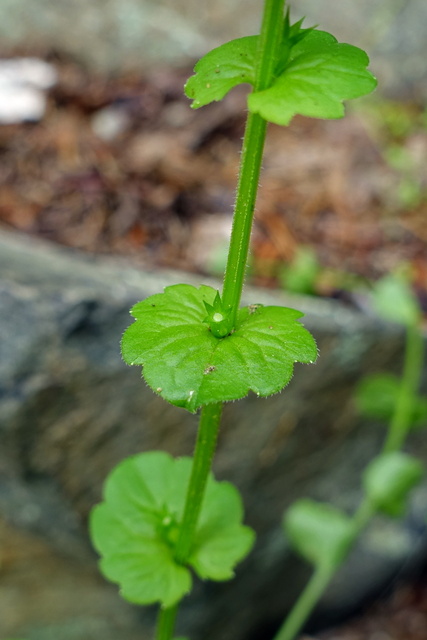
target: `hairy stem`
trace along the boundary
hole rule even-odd
[[[248,114],[243,142],[241,167],[237,191],[230,246],[224,280],[222,296],[224,307],[231,310],[230,322],[233,328],[239,306],[247,264],[250,240],[250,233],[252,225],[254,211],[267,125],[266,121],[256,114]]]
[[[189,482],[180,530],[175,550],[175,560],[181,564],[185,564],[190,554],[198,519],[202,505],[207,481],[215,451],[223,404],[224,403],[216,403],[202,407],[198,433],[193,460],[192,470]],[[178,608],[178,604],[168,608],[161,608],[158,615],[156,631],[156,640],[172,640]]]
[[[193,463],[180,531],[175,551],[175,558],[177,562],[185,564],[189,556],[204,496],[207,481],[215,451],[223,403],[216,403],[203,406],[201,412],[199,430],[194,454]]]
[[[251,232],[267,126],[267,122],[257,114],[249,113],[247,120],[243,142],[239,176],[237,188],[232,230],[228,257],[223,286],[223,301],[225,308],[231,309],[231,326],[234,326],[236,316],[239,306],[247,264]],[[257,65],[255,71],[255,80],[254,91],[260,91],[270,86],[274,78],[274,70],[280,47],[283,23],[284,0],[266,0],[257,56]]]

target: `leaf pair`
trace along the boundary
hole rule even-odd
[[[106,481],[104,492],[104,501],[93,509],[90,520],[90,527],[93,544],[102,557],[100,564],[101,571],[109,580],[120,583],[122,596],[128,601],[139,604],[161,603],[166,607],[172,606],[190,591],[192,582],[189,566],[202,578],[221,581],[233,578],[233,567],[249,552],[254,540],[254,532],[241,524],[243,513],[242,502],[236,489],[228,482],[217,482],[210,474],[193,545],[187,567],[177,563],[174,558],[174,554],[190,476],[192,460],[188,458],[174,459],[164,452],[149,452],[126,459],[113,470]]]
[[[288,28],[285,21],[281,51],[276,67],[276,73],[272,85],[263,91],[255,91],[248,96],[248,107],[251,112],[259,114],[266,120],[281,125],[287,125],[296,114],[319,118],[341,118],[344,114],[343,100],[359,97],[372,91],[376,85],[376,80],[366,68],[370,60],[363,50],[351,45],[338,43],[334,36],[326,32],[301,28],[301,21]],[[198,108],[214,101],[220,101],[235,85],[247,83],[255,87],[255,70],[259,40],[259,36],[250,36],[228,42],[205,55],[195,66],[196,74],[189,79],[185,88],[186,95],[193,100],[192,107]]]
[[[231,335],[221,338],[214,335],[206,321],[206,310],[215,307],[218,291],[203,285],[198,289],[189,285],[181,284],[167,287],[163,293],[154,295],[135,305],[131,311],[136,320],[126,331],[122,340],[122,352],[124,360],[129,364],[142,365],[144,378],[153,390],[171,403],[194,412],[202,405],[223,401],[237,400],[247,395],[250,390],[263,397],[279,392],[291,380],[294,362],[314,362],[318,354],[313,336],[296,321],[304,314],[292,309],[272,306],[252,305],[239,310],[235,327]]]

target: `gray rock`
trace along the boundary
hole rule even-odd
[[[14,46],[25,43],[26,47],[52,47],[67,52],[88,65],[106,71],[114,71],[123,67],[141,69],[158,62],[180,65],[189,63],[213,47],[233,38],[258,32],[260,20],[260,3],[255,0],[213,0],[208,3],[197,3],[192,0],[55,0],[3,0],[0,4],[0,36],[4,45]],[[379,77],[381,91],[397,96],[427,100],[427,70],[424,62],[427,56],[425,29],[427,17],[427,6],[424,0],[361,0],[356,3],[350,0],[333,1],[300,0],[292,4],[295,19],[305,14],[308,24],[317,24],[343,40],[359,46],[366,47],[372,59],[372,68]]]
[[[105,583],[96,571],[96,557],[88,542],[86,519],[91,506],[100,499],[102,483],[112,467],[130,453],[157,449],[184,456],[192,452],[198,418],[159,399],[141,381],[139,368],[127,368],[120,359],[118,339],[130,321],[128,309],[134,302],[180,280],[199,285],[199,279],[185,274],[143,272],[121,261],[84,256],[31,239],[3,233],[0,237],[0,527],[3,542],[0,572],[0,637],[21,636],[31,640],[134,639],[148,636],[153,622],[153,610],[142,612],[120,601],[116,587]],[[399,329],[337,303],[303,298],[290,299],[278,292],[245,289],[246,301],[294,306],[307,313],[305,323],[318,340],[321,356],[316,366],[297,365],[294,378],[286,391],[264,401],[253,396],[226,406],[214,468],[217,477],[235,482],[244,496],[247,522],[257,530],[258,540],[252,555],[238,568],[236,579],[229,583],[199,584],[184,604],[179,620],[180,631],[195,640],[255,640],[258,629],[273,627],[290,606],[307,577],[307,570],[290,552],[280,530],[283,509],[299,496],[328,500],[352,510],[360,498],[360,472],[380,445],[383,433],[380,427],[360,423],[352,403],[352,390],[360,374],[387,368],[399,371],[403,338]],[[423,486],[415,496],[410,516],[404,524],[375,521],[327,593],[321,610],[324,615],[351,608],[383,585],[405,562],[416,563],[425,550],[424,522],[427,505],[427,489]],[[411,447],[427,462],[427,444],[420,434],[412,439]]]

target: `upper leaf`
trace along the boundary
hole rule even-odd
[[[281,125],[288,125],[293,116],[298,114],[310,117],[332,119],[343,117],[344,111],[343,100],[358,97],[372,91],[376,85],[376,80],[366,68],[369,62],[368,56],[360,49],[351,45],[338,43],[334,37],[326,32],[311,30],[304,39],[291,48],[288,63],[284,71],[268,89],[248,95],[248,106],[251,111],[259,114],[268,121]]]
[[[302,29],[300,21],[294,25],[284,29],[281,50],[276,66],[275,77],[271,86],[263,91],[253,93],[248,96],[248,109],[275,124],[287,125],[295,114],[319,118],[341,118],[344,114],[343,100],[361,96],[372,91],[376,85],[376,80],[366,68],[369,62],[368,56],[360,49],[351,45],[338,43],[331,34],[314,29]],[[258,35],[231,41],[211,51],[199,61],[195,67],[196,74],[189,79],[185,88],[186,95],[193,99],[192,108],[198,108],[215,100],[221,100],[234,86],[243,83],[255,84],[255,67],[258,44]]]
[[[193,411],[203,405],[220,401],[237,400],[247,395],[250,390],[264,397],[280,391],[289,381],[292,375],[294,362],[314,362],[317,356],[317,349],[313,337],[296,321],[304,314],[292,309],[272,306],[252,305],[239,311],[234,333],[223,338],[216,338],[205,323],[206,315],[205,303],[213,306],[217,291],[204,285],[198,289],[189,285],[173,285],[165,289],[164,293],[154,295],[134,306],[131,312],[137,320],[126,331],[122,340],[122,352],[124,360],[129,364],[143,365],[143,375],[151,388],[171,403]]]
[[[189,569],[177,563],[173,557],[179,531],[191,469],[191,458],[184,458],[175,460],[164,452],[149,452],[129,458],[118,465],[111,473],[106,482],[103,502],[92,510],[90,521],[91,536],[95,547],[102,556],[100,567],[107,578],[120,584],[123,597],[132,603],[145,604],[160,602],[167,607],[177,602],[190,590],[192,582]],[[227,482],[218,482],[210,475],[191,554],[188,563],[200,577],[215,580],[225,580],[233,576],[233,568],[249,551],[253,543],[254,535],[252,530],[241,524],[243,513],[242,502],[236,489]]]
[[[305,559],[317,566],[324,566],[333,567],[338,565],[347,551],[352,539],[353,529],[350,517],[331,505],[314,501],[309,499],[301,499],[294,503],[286,512],[283,521],[285,532],[293,546]]]
[[[185,86],[185,94],[193,100],[192,107],[199,108],[213,101],[220,101],[231,89],[239,84],[248,83],[253,85],[255,81],[254,71],[258,36],[248,36],[230,41],[211,51],[198,61],[194,69],[196,74],[189,78]]]

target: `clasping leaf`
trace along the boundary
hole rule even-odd
[[[193,412],[203,405],[221,401],[237,400],[247,395],[250,390],[263,397],[279,392],[291,380],[294,362],[310,363],[316,361],[317,349],[313,336],[297,321],[304,314],[292,309],[273,306],[253,305],[239,310],[236,324],[230,335],[221,338],[214,335],[206,321],[206,310],[212,308],[214,312],[218,293],[213,288],[203,285],[198,289],[188,284],[168,286],[163,293],[152,296],[134,306],[131,312],[136,320],[125,332],[122,341],[122,352],[124,360],[129,364],[142,365],[144,378],[151,388],[169,402]]]
[[[249,552],[254,540],[254,532],[241,524],[243,513],[242,501],[236,489],[229,482],[216,482],[210,473],[193,546],[187,567],[177,563],[174,558],[174,554],[190,476],[192,462],[190,458],[175,459],[163,452],[148,452],[126,459],[113,470],[107,479],[104,492],[104,501],[92,510],[90,520],[90,530],[93,544],[101,556],[100,567],[106,578],[120,584],[122,596],[129,601],[138,604],[147,604],[159,602],[166,607],[172,606],[190,591],[192,582],[189,566],[202,578],[222,581],[232,577],[235,565]]]
[[[249,110],[276,124],[287,125],[296,114],[319,118],[341,118],[344,114],[343,100],[359,97],[372,91],[376,86],[376,80],[366,68],[370,60],[365,52],[355,46],[339,43],[331,34],[311,28],[302,30],[300,21],[289,27],[288,16],[284,22],[282,49],[276,66],[274,79],[270,87],[262,91],[251,93],[248,97]],[[213,101],[221,100],[235,85],[246,83],[255,86],[255,67],[258,45],[258,36],[250,36],[228,42],[205,55],[195,66],[195,75],[188,80],[185,89],[186,95],[193,100],[192,107],[198,108]]]
[[[250,94],[248,98],[248,106],[250,111],[260,114],[266,120],[281,125],[287,125],[294,116],[298,114],[310,117],[332,119],[344,117],[343,101],[369,93],[376,87],[376,80],[366,68],[369,62],[368,56],[360,49],[351,45],[338,43],[332,35],[322,31],[311,30],[304,39],[291,48],[287,65],[282,74],[278,76],[270,88],[263,91]]]

